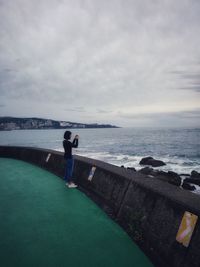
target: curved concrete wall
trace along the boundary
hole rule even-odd
[[[100,161],[78,156],[75,156],[75,163],[74,174],[81,189],[91,198],[110,216],[124,228],[134,241],[136,241],[139,245],[152,260],[156,266],[193,267],[200,267],[200,220],[198,220],[190,243],[189,247],[185,247],[176,241],[176,237],[184,212],[188,211],[200,217],[200,196],[194,194],[190,192],[182,190],[180,188],[146,176],[133,171],[111,165]],[[26,161],[34,164],[50,171],[62,178],[64,175],[65,163],[62,152],[57,152],[50,150],[22,147],[10,147],[0,146],[0,157],[10,157]],[[88,179],[90,171],[93,166],[97,167],[92,178]]]

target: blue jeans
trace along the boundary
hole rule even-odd
[[[66,159],[66,163],[65,174],[64,180],[67,182],[71,182],[72,180],[72,176],[74,164],[74,160],[73,157],[70,159]]]

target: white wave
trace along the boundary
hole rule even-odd
[[[145,156],[135,155],[119,154],[112,154],[108,152],[98,152],[90,151],[78,150],[77,153],[79,155],[104,161],[108,163],[113,164],[119,166],[123,165],[125,167],[132,167],[136,168],[136,170],[140,169],[145,166],[143,166],[139,164],[140,160]],[[181,173],[190,174],[192,169],[193,170],[200,171],[200,167],[198,163],[195,162],[188,159],[183,159],[176,157],[171,157],[165,156],[160,159],[166,163],[166,165],[161,167],[156,167],[155,169],[166,171],[173,171],[178,173],[181,174]]]
[[[134,167],[137,171],[138,170],[145,167],[139,164],[140,160],[145,156],[143,155],[131,155],[120,153],[111,153],[107,151],[93,151],[87,148],[86,149],[82,148],[76,148],[78,149],[73,149],[73,153],[78,155],[87,157],[99,160],[118,166],[130,167]],[[165,162],[166,164],[165,166],[159,167],[154,168],[158,170],[169,171],[173,171],[180,174],[184,173],[186,174],[190,174],[192,170],[196,170],[196,171],[200,172],[200,165],[197,161],[186,158],[180,158],[176,156],[172,157],[168,156],[170,155],[166,155],[161,157],[157,156],[153,157],[156,159],[159,159]],[[64,152],[63,148],[59,147],[57,147],[53,149],[59,151]]]
[[[54,148],[54,150],[61,152],[64,152],[64,149],[59,147],[58,148]]]
[[[195,184],[196,190],[192,192],[197,194],[200,195],[200,186],[196,185]]]

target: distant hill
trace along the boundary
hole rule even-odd
[[[49,119],[37,118],[26,118],[6,117],[0,117],[0,130],[10,130],[31,129],[58,129],[79,128],[117,128],[119,127],[107,124],[96,124],[98,123],[90,124],[86,124],[73,122],[65,121],[58,121]]]

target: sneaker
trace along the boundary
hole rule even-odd
[[[69,183],[71,184],[68,184],[68,188],[77,188],[77,185],[73,183]]]

